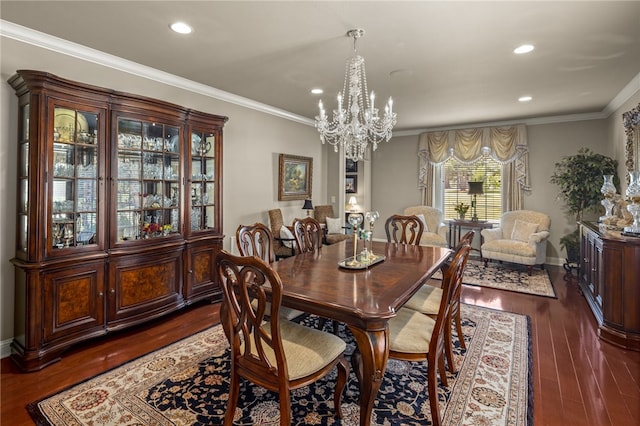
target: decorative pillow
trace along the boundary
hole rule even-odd
[[[516,219],[513,230],[511,235],[511,239],[525,242],[529,242],[529,236],[534,233],[538,231],[538,224],[532,223],[527,222]]]
[[[416,216],[420,219],[423,224],[424,229],[423,232],[429,232],[426,220],[424,214],[417,214]]]
[[[283,225],[280,230],[280,238],[293,240],[294,236],[290,230],[284,225]],[[289,248],[292,248],[294,243],[293,241],[282,241],[283,245]]]
[[[336,218],[326,217],[327,233],[330,234],[338,234],[342,233],[342,222],[340,218]]]

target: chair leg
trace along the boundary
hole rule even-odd
[[[532,275],[532,271],[533,267],[530,265],[528,265],[527,268],[528,275],[530,276]]]
[[[334,399],[335,414],[338,418],[342,418],[341,403],[342,394],[347,382],[349,374],[349,366],[346,358],[342,357],[338,364],[338,378],[336,384]]]
[[[280,426],[291,426],[291,416],[292,418],[291,409],[291,402],[290,389],[282,390],[281,389],[279,398],[280,400]]]
[[[447,363],[451,372],[454,373],[457,371],[455,365],[454,357],[453,352],[452,331],[451,329],[452,323],[448,321],[449,322],[448,326],[445,331],[445,352]],[[441,375],[445,374],[447,373],[441,370]]]
[[[484,258],[483,260],[484,264],[485,269],[488,265],[488,260],[489,260],[488,258]]]
[[[325,325],[327,321],[327,319],[320,317],[318,322],[318,326],[317,326],[319,330],[323,330]]]
[[[466,349],[466,345],[465,343],[464,336],[461,325],[461,317],[459,308],[458,308],[455,313],[455,319],[456,329],[460,346],[464,349]]]
[[[440,426],[440,421],[438,401],[438,395],[437,390],[438,386],[437,379],[437,370],[434,364],[436,363],[429,363],[427,374],[428,395],[430,403],[432,422],[432,426]]]
[[[440,376],[440,380],[443,386],[448,387],[448,381],[446,373],[444,358],[445,360],[445,354],[443,353],[442,352],[438,358],[438,363],[440,373],[441,372]]]
[[[239,395],[239,390],[240,378],[238,374],[232,372],[231,378],[228,401],[224,419],[224,426],[232,426]]]

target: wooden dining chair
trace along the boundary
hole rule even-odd
[[[385,229],[388,242],[419,245],[424,230],[424,226],[421,220],[416,215],[392,215],[385,221]]]
[[[341,398],[349,373],[349,366],[344,355],[346,343],[335,335],[301,325],[281,318],[282,284],[280,277],[269,264],[254,256],[235,256],[223,250],[216,256],[216,269],[223,292],[223,303],[227,313],[220,321],[225,321],[231,337],[231,368],[229,397],[223,425],[232,426],[238,402],[241,377],[279,394],[280,412],[280,425],[291,425],[291,391],[314,382],[328,374],[337,366],[338,372],[334,396],[335,415],[341,417]]]
[[[275,261],[274,242],[273,235],[267,226],[258,222],[252,225],[239,225],[236,231],[236,240],[238,251],[241,256],[255,256],[260,258],[270,264]]]
[[[456,283],[453,292],[450,303],[451,307],[450,315],[447,319],[447,325],[445,328],[445,337],[447,345],[446,352],[448,366],[450,371],[456,372],[455,362],[453,356],[453,342],[452,329],[455,324],[458,340],[462,348],[466,349],[460,313],[460,301],[462,286],[462,275],[460,281]],[[434,286],[425,283],[407,302],[403,307],[414,310],[434,318],[439,312],[441,302],[443,295],[443,288]],[[443,268],[443,275],[450,266],[452,261],[465,246],[470,246],[475,234],[475,230],[469,230],[460,240],[454,250],[452,255]]]
[[[322,247],[323,231],[319,222],[315,219],[311,217],[306,217],[302,219],[295,219],[292,226],[295,240],[297,253],[301,253],[316,252]]]
[[[404,307],[398,310],[397,315],[389,320],[389,358],[410,361],[427,361],[427,386],[432,418],[432,425],[437,426],[441,425],[441,419],[439,413],[437,382],[438,370],[440,374],[440,380],[444,387],[448,385],[444,364],[444,356],[447,349],[446,334],[446,328],[451,317],[451,302],[457,283],[460,283],[469,254],[470,246],[465,244],[452,261],[449,267],[444,273],[442,289],[443,293],[438,312],[435,319],[414,310]]]
[[[276,259],[274,251],[274,239],[272,233],[266,225],[258,222],[252,225],[239,225],[236,231],[236,240],[238,251],[241,256],[255,256],[260,258],[271,265]],[[282,306],[280,309],[280,315],[288,320],[292,320],[306,314],[305,312]]]

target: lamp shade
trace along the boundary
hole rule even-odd
[[[304,204],[302,208],[304,210],[313,210],[312,200],[310,199],[305,199]]]
[[[473,195],[480,195],[484,194],[483,190],[483,186],[484,182],[480,181],[476,182],[471,181],[467,183],[469,187],[468,190],[468,194]]]

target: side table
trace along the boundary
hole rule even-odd
[[[475,229],[479,230],[480,238],[480,247],[483,242],[483,238],[481,234],[482,229],[489,229],[493,227],[493,224],[487,221],[483,221],[477,220],[478,221],[470,220],[454,219],[449,221],[449,247],[452,248],[456,245],[462,235],[462,229]],[[480,258],[482,261],[482,254],[481,250],[474,248],[471,249],[480,252]]]

